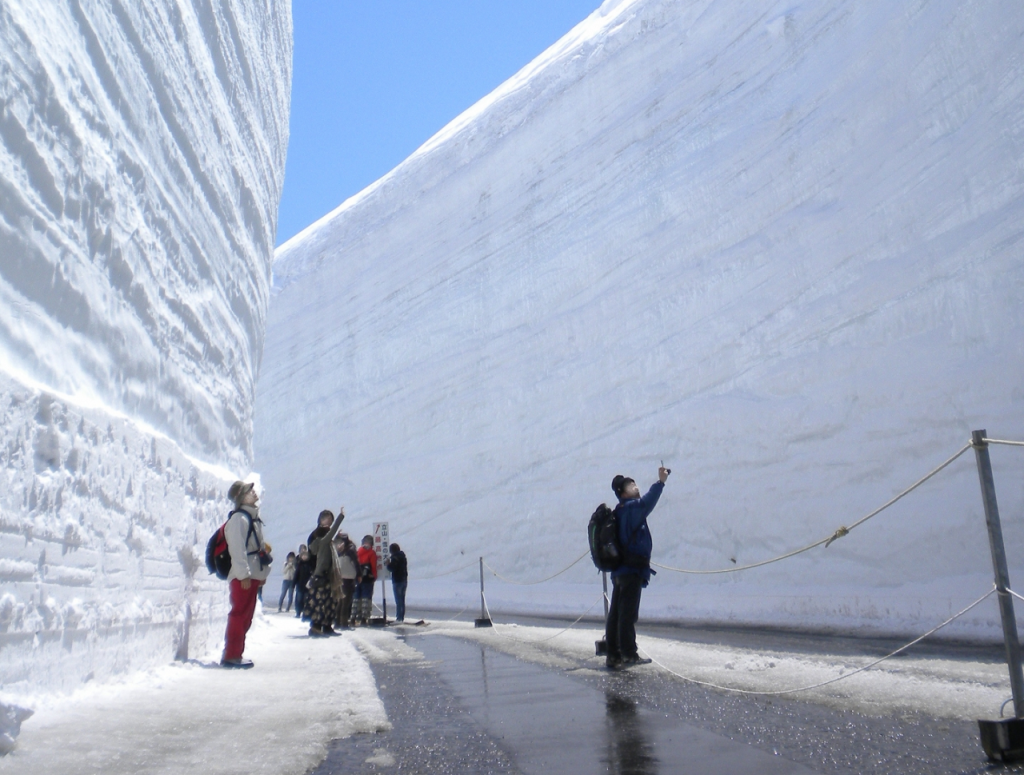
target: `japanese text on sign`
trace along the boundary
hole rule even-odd
[[[389,522],[374,522],[373,527],[374,552],[376,552],[378,563],[378,578],[390,578],[390,574],[385,565],[390,562],[390,549],[389,526]]]

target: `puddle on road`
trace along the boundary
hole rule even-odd
[[[616,775],[655,775],[659,773],[763,773],[769,775],[812,772],[803,766],[641,707],[636,701],[610,687],[598,688],[554,670],[534,665],[474,643],[443,636],[413,636],[409,640],[430,662],[418,665],[392,663],[372,665],[393,730],[336,741],[316,775],[395,771],[406,773],[512,773],[562,775],[609,773]]]
[[[655,775],[662,773],[762,773],[766,775],[812,772],[803,766],[640,707],[636,701],[607,686],[602,690],[553,670],[525,662],[478,644],[447,638],[418,638],[413,645],[435,663],[435,670],[474,719],[506,750],[521,772],[529,774],[628,773]]]

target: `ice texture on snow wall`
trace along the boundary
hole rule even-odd
[[[1024,259],[1024,7],[1014,1],[788,3],[640,0],[606,4],[527,68],[439,133],[396,170],[278,249],[258,401],[255,450],[273,511],[291,514],[293,528],[274,537],[297,544],[321,508],[347,504],[354,536],[382,517],[411,560],[410,600],[472,603],[475,568],[431,582],[416,581],[485,557],[506,576],[525,582],[552,574],[585,551],[585,523],[618,472],[633,476],[646,491],[662,458],[674,472],[651,522],[657,563],[710,570],[756,562],[820,539],[880,505],[964,445],[974,427],[1004,438],[1024,438]],[[913,495],[828,548],[740,575],[686,577],[662,570],[645,593],[644,612],[677,618],[920,632],[990,589],[991,567],[972,452]],[[587,560],[547,585],[515,588],[493,579],[487,591],[492,606],[582,612],[599,597],[600,581]],[[992,449],[1013,579],[1024,573],[1022,450]],[[995,605],[985,604],[956,631],[991,636],[999,630]]]
[[[207,573],[203,557],[205,541],[225,517],[224,476],[198,465],[168,439],[143,433],[128,419],[71,404],[47,392],[30,389],[0,374],[0,466],[6,478],[0,505],[0,689],[30,705],[38,692],[73,689],[81,680],[101,679],[171,658],[201,655],[216,646],[224,631],[225,585]]]
[[[119,410],[166,433],[188,451],[215,462],[251,463],[251,413],[263,335],[269,275],[287,142],[291,62],[290,5],[285,1],[211,3],[203,0],[148,3],[67,1],[62,3],[6,2],[0,10],[0,255],[0,364],[54,389]]]
[[[206,0],[21,2],[0,3],[0,472],[0,689],[30,701],[33,694],[215,648],[223,632],[226,588],[208,576],[201,562],[206,539],[227,512],[226,489],[234,476],[250,470],[254,389],[262,345],[276,218],[287,144],[292,42],[288,0],[210,2]]]

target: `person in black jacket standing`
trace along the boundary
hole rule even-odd
[[[620,544],[625,552],[624,563],[612,572],[613,592],[606,625],[607,667],[613,669],[651,663],[651,659],[639,657],[636,640],[635,625],[637,621],[642,589],[646,587],[654,571],[649,567],[653,545],[647,519],[659,500],[670,471],[661,466],[658,471],[658,481],[651,486],[647,494],[641,497],[639,489],[633,479],[619,475],[613,478],[612,488],[619,500],[616,511]]]
[[[396,622],[403,622],[405,613],[405,600],[408,582],[407,559],[405,554],[397,543],[390,543],[390,560],[386,563],[386,567],[392,574],[393,593],[396,605]]]
[[[296,617],[302,618],[307,596],[307,584],[313,572],[313,560],[306,545],[300,545],[299,554],[296,564],[295,587],[295,605]]]

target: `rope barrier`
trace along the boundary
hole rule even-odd
[[[534,642],[541,643],[549,641],[565,633],[577,624],[597,605],[603,601],[603,595],[582,614],[567,627],[551,636]]]
[[[470,606],[468,605],[465,607],[451,618],[443,621],[445,623],[453,621],[466,612]]]
[[[491,627],[492,631],[497,635],[508,640],[515,640],[515,639],[501,633],[496,626],[492,615],[489,609],[489,606],[487,602],[486,595],[482,591],[482,600],[488,621],[490,621],[492,626]]]
[[[982,440],[989,444],[1003,445],[1014,446],[1019,446],[1024,447],[1024,441],[1002,440],[992,439],[986,438]]]
[[[749,695],[772,696],[790,694],[819,688],[845,679],[869,669],[915,645],[965,614],[996,592],[994,585],[987,593],[945,621],[917,638],[884,656],[850,672],[828,680],[806,686],[782,690],[763,691],[739,689],[691,678],[672,670],[657,660],[643,649],[638,649],[656,665],[667,672],[685,681],[707,687],[735,693]]]
[[[1006,591],[1011,595],[1022,601],[1024,601],[1024,597],[1023,597],[1011,589],[1007,589]]]
[[[950,465],[972,447],[972,443],[968,443],[951,457],[923,477],[878,508],[848,526],[840,526],[831,536],[819,540],[806,546],[766,560],[741,566],[710,570],[699,570],[679,568],[651,562],[652,566],[665,570],[686,574],[701,575],[708,575],[738,572],[768,565],[800,554],[822,545],[827,547],[833,542],[849,534],[852,530],[885,510],[922,485]]]
[[[568,566],[546,578],[535,581],[527,582],[521,582],[509,579],[499,573],[485,560],[483,562],[484,566],[496,577],[510,584],[522,586],[528,586],[543,583],[552,579],[564,573],[573,567],[586,557],[590,555],[589,549]]]
[[[579,624],[583,617],[592,611],[597,604],[601,602],[602,598],[597,598],[587,610],[582,613],[566,628],[547,638],[543,638],[538,641],[532,641],[522,640],[521,643],[546,643],[567,632]],[[518,641],[521,639],[515,638],[511,638],[498,631],[499,625],[495,618],[490,612],[490,606],[487,605],[487,596],[483,595],[483,609],[486,613],[495,634],[500,638],[504,638],[511,641]]]

